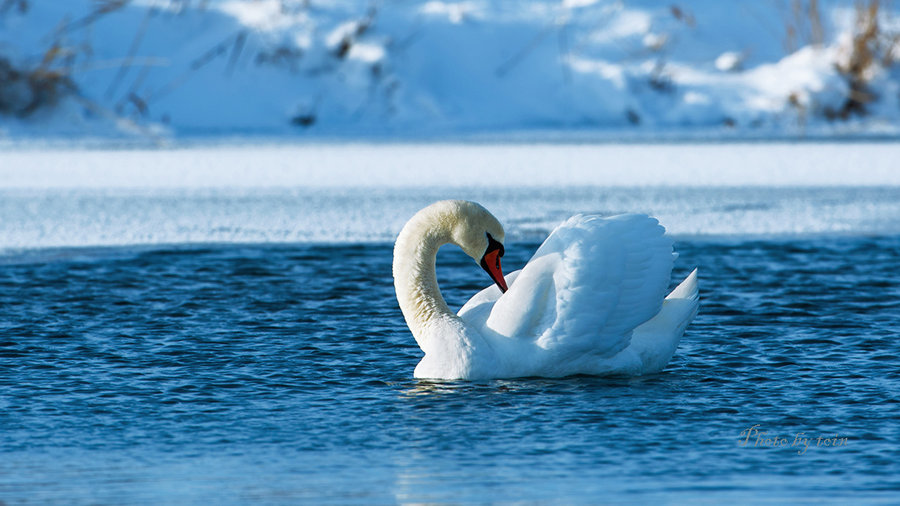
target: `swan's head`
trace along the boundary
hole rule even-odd
[[[465,201],[452,201],[457,208],[456,216],[457,220],[451,230],[452,239],[466,254],[474,259],[486,271],[501,290],[505,292],[507,288],[501,266],[501,258],[504,254],[504,243],[505,233],[501,224],[490,212],[477,203]]]

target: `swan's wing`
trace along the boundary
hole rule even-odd
[[[483,289],[475,295],[458,311],[458,315],[469,324],[483,331],[487,320],[495,303],[503,294],[497,286],[493,284]],[[520,269],[504,276],[508,286],[511,286],[518,276],[523,271]]]
[[[632,329],[659,313],[669,280],[673,261],[672,242],[655,219],[642,215],[624,215],[610,218],[576,215],[560,225],[547,239],[513,281],[508,292],[500,297],[498,289],[482,291],[460,310],[460,316],[471,322],[481,322],[484,328],[510,338],[535,340],[539,346],[565,353],[593,353],[602,357],[611,357],[629,345]]]

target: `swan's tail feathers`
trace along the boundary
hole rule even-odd
[[[679,299],[698,300],[699,298],[698,269],[696,268],[665,298],[668,300]]]
[[[667,296],[659,313],[647,322],[634,329],[632,336],[632,347],[638,354],[642,362],[642,373],[646,374],[658,372],[663,369],[673,355],[686,328],[697,314],[699,307],[699,288],[697,270],[697,268]]]

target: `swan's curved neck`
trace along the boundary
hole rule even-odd
[[[441,294],[436,277],[435,264],[438,249],[443,245],[453,242],[451,231],[443,220],[427,219],[430,217],[417,215],[403,229],[397,239],[394,250],[393,269],[394,282],[399,304],[408,325],[420,346],[424,348],[424,341],[429,327],[436,325],[448,318],[453,319],[458,318],[450,309]]]

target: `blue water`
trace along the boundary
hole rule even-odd
[[[586,503],[605,502],[890,502],[900,498],[900,236],[772,240],[698,240],[677,242],[679,257],[673,282],[700,265],[702,307],[665,372],[645,378],[526,379],[479,382],[414,381],[411,374],[421,354],[396,307],[391,278],[391,245],[240,245],[48,250],[7,255],[0,260],[0,498],[1,503],[361,503],[498,501]],[[468,257],[446,247],[438,257],[438,275],[448,302],[457,307],[490,281]],[[509,271],[522,266],[538,244],[508,244],[504,264]],[[786,438],[786,446],[768,447],[740,434],[755,424],[768,435]],[[804,453],[791,444],[800,431],[814,439]],[[838,438],[839,446],[816,445],[818,437]]]

